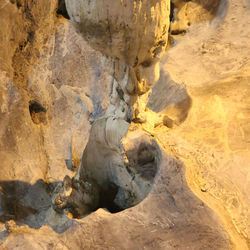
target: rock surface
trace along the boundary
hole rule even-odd
[[[91,212],[99,207],[105,207],[112,211],[118,211],[136,205],[146,197],[152,187],[161,158],[157,143],[144,135],[131,138],[137,146],[130,146],[126,151],[126,144],[122,140],[128,133],[131,121],[146,122],[143,118],[139,118],[142,106],[138,96],[146,94],[150,88],[159,79],[159,60],[166,46],[169,26],[170,1],[158,1],[154,3],[145,2],[109,1],[102,3],[96,3],[85,1],[66,1],[66,6],[80,35],[86,39],[89,44],[109,58],[104,62],[112,77],[109,86],[109,93],[110,103],[104,115],[93,123],[88,142],[76,175],[71,181],[63,184],[53,202],[55,209],[71,212],[75,218],[86,214],[86,203]],[[95,191],[96,198],[90,199],[86,192],[89,187]],[[83,197],[79,203],[79,196]],[[79,213],[84,210],[84,214]]]
[[[137,101],[133,98],[128,101],[129,105],[134,105],[133,114],[138,108],[138,116],[133,115],[134,121],[128,130],[128,135],[122,140],[124,148],[137,182],[144,192],[140,204],[117,213],[111,213],[102,207],[81,219],[72,219],[53,210],[52,202],[55,189],[65,176],[73,177],[81,160],[93,161],[84,157],[83,151],[96,151],[96,146],[90,144],[96,122],[114,115],[123,121],[129,118],[116,111],[123,106],[119,104],[114,109],[110,103],[110,96],[117,100],[117,95],[110,94],[110,87],[125,82],[126,74],[130,80],[133,76],[134,59],[121,61],[103,57],[102,53],[109,55],[113,45],[105,46],[105,50],[99,49],[95,42],[86,41],[76,32],[73,23],[56,13],[57,1],[14,1],[0,0],[1,45],[0,52],[0,158],[1,162],[0,177],[0,239],[1,249],[190,249],[248,249],[249,241],[249,145],[249,56],[249,2],[245,0],[215,1],[173,1],[175,8],[175,19],[170,29],[170,48],[166,52],[160,64],[160,76],[157,72],[158,60],[147,68],[146,51],[139,53],[137,72],[141,76],[136,80],[149,79],[149,87],[159,78],[151,93],[139,90],[136,95]],[[140,146],[141,139],[151,141],[152,136],[161,153],[161,160],[155,173],[152,155],[144,152],[152,151],[152,146]],[[118,45],[114,44],[113,56],[120,52]],[[122,18],[132,13],[129,4]],[[105,155],[105,150],[99,151],[103,156],[95,159],[101,162]],[[118,1],[114,9],[120,8],[119,4],[129,1]],[[135,54],[134,50],[127,58],[133,58]],[[147,182],[152,186],[148,189],[144,186]],[[112,210],[105,201],[103,206]],[[142,46],[139,42],[133,50]],[[86,196],[95,191],[90,189]],[[132,31],[130,40],[135,38]],[[118,137],[110,139],[116,141]],[[147,181],[140,182],[141,178]]]

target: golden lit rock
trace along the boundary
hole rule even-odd
[[[249,111],[250,95],[250,58],[249,54],[250,24],[250,6],[248,0],[171,0],[140,1],[130,0],[49,0],[40,1],[0,0],[0,138],[0,249],[217,249],[233,249],[244,250],[249,248],[249,209],[250,115]]]

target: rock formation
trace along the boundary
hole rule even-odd
[[[249,241],[249,108],[249,26],[250,5],[248,0],[205,0],[139,1],[119,0],[115,1],[59,0],[0,0],[0,83],[0,249],[217,249],[248,249]]]
[[[159,78],[159,61],[167,45],[169,24],[170,1],[157,1],[153,3],[124,1],[108,1],[100,3],[85,1],[66,1],[66,7],[78,31],[89,43],[92,47],[100,51],[106,57],[105,64],[111,75],[109,86],[109,93],[110,103],[103,117],[95,120],[92,126],[88,143],[85,150],[76,176],[72,181],[72,187],[71,192],[66,192],[67,186],[66,182],[60,189],[59,196],[55,196],[55,207],[70,209],[77,216],[83,215],[79,211],[91,212],[101,206],[117,211],[136,205],[147,196],[151,188],[159,166],[161,155],[160,150],[156,142],[148,136],[142,134],[131,137],[132,133],[127,135],[131,122],[146,122],[146,117],[142,117],[145,110],[145,103],[141,103],[139,96],[145,95]],[[86,185],[95,190],[96,197],[90,200],[88,195],[79,203],[79,196],[86,191]],[[126,142],[130,146],[126,146],[122,140],[126,135],[135,143]],[[88,204],[89,210],[81,209],[81,203],[84,208]],[[79,208],[75,204],[79,204]]]

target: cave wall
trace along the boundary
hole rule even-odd
[[[249,112],[248,108],[249,72],[249,2],[242,0],[221,1],[202,6],[201,1],[173,1],[176,7],[175,20],[170,29],[170,47],[160,64],[161,73],[157,77],[153,74],[152,79],[160,78],[149,97],[143,95],[138,99],[143,104],[137,122],[131,128],[131,135],[143,131],[154,138],[160,146],[163,156],[152,190],[143,202],[136,206],[114,215],[101,209],[80,220],[72,220],[65,216],[55,214],[51,206],[51,195],[56,183],[62,181],[65,175],[74,176],[89,138],[91,123],[104,115],[109,106],[109,94],[108,83],[114,78],[122,80],[124,63],[117,63],[102,55],[110,53],[110,45],[108,51],[96,48],[101,45],[91,44],[83,39],[73,23],[59,14],[57,1],[14,1],[0,0],[1,43],[0,52],[0,163],[0,199],[1,209],[0,238],[3,249],[39,249],[43,247],[48,249],[69,248],[94,248],[147,249],[231,249],[246,249],[249,241],[249,201],[248,197],[249,157]],[[136,63],[148,66],[148,59],[143,57]],[[129,61],[134,66],[134,50]],[[115,55],[119,55],[120,50],[114,50]],[[188,17],[186,13],[197,13]],[[134,49],[141,47],[140,42]]]

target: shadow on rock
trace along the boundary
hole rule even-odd
[[[66,215],[56,213],[52,208],[51,197],[53,191],[58,184],[58,182],[50,183],[49,184],[45,182],[40,178],[36,183],[32,185],[28,183],[20,181],[0,181],[0,222],[7,222],[11,220],[15,221],[17,225],[25,224],[32,228],[38,229],[44,225],[49,225],[56,233],[61,233],[67,230],[75,221],[69,219]]]

